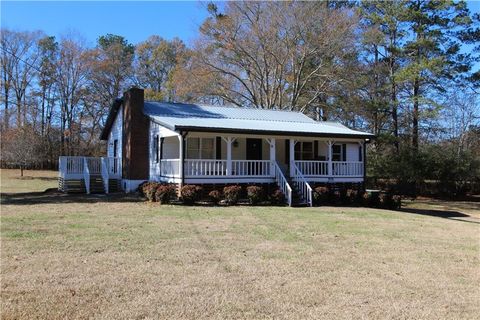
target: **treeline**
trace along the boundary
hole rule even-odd
[[[198,37],[190,47],[178,39],[167,40],[155,35],[138,44],[133,44],[121,36],[109,34],[98,38],[95,47],[88,47],[80,36],[70,34],[57,38],[38,32],[1,29],[1,101],[2,159],[3,163],[28,164],[48,161],[53,162],[61,155],[101,155],[105,147],[97,140],[111,102],[130,86],[145,87],[147,99],[299,110],[318,120],[340,121],[350,127],[370,131],[378,136],[370,145],[369,175],[376,179],[385,179],[410,185],[430,179],[458,188],[478,182],[480,145],[479,98],[480,73],[478,67],[480,48],[479,13],[472,14],[464,1],[411,1],[359,2],[341,1],[307,2],[227,2],[220,8],[213,4],[206,5],[209,15],[200,27]]]

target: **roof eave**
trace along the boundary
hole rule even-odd
[[[203,132],[226,133],[233,133],[256,134],[263,135],[267,134],[281,136],[297,136],[320,137],[347,138],[366,139],[371,139],[375,138],[375,135],[369,133],[355,134],[328,133],[315,133],[309,132],[287,131],[261,130],[236,129],[226,128],[210,128],[195,126],[181,126],[175,125],[173,129],[175,131],[192,131]]]
[[[108,140],[108,137],[111,129],[115,120],[117,114],[120,107],[123,102],[123,98],[117,98],[119,99],[115,99],[110,108],[105,124],[100,135],[100,140]]]

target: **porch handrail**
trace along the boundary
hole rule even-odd
[[[109,158],[102,157],[101,160],[101,169],[102,181],[103,179],[105,193],[108,194],[109,192],[109,181],[108,162]]]
[[[328,161],[305,160],[304,160],[295,160],[295,164],[303,175],[306,176],[328,176]]]
[[[84,179],[86,191],[87,194],[90,194],[90,172],[87,159],[86,157],[83,158],[84,162]]]
[[[292,205],[292,189],[276,161],[272,161],[273,163],[274,173],[277,184],[280,188],[284,195],[286,195],[287,204],[290,206]]]
[[[185,159],[184,166],[185,176],[193,176],[197,177],[208,176],[227,176],[227,160],[217,159]]]
[[[232,160],[232,171],[231,176],[241,176],[260,177],[264,177],[266,176],[273,177],[274,173],[271,172],[271,160]]]
[[[363,176],[363,174],[364,166],[363,161],[332,161],[332,171],[331,175],[336,176]]]
[[[303,199],[307,201],[308,205],[311,206],[313,205],[312,196],[313,191],[311,187],[295,163],[294,165],[294,172],[295,174],[292,180]]]

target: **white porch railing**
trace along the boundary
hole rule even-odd
[[[354,162],[350,161],[349,162],[343,161],[333,161],[332,164],[332,175],[335,176],[363,176],[363,171],[364,167],[363,162],[358,161]]]
[[[204,177],[211,176],[227,176],[227,160],[215,160],[185,159],[184,165],[185,175],[188,176]]]
[[[328,174],[328,161],[308,161],[302,160],[300,161],[295,161],[295,164],[300,172],[305,176],[327,176]]]
[[[104,184],[105,193],[108,193],[108,180],[113,178],[117,179],[121,178],[121,161],[119,158],[109,157],[91,157],[69,156],[61,156],[59,159],[59,177],[65,180],[72,179],[72,180],[79,179],[83,179],[87,193],[90,193],[90,175],[101,176]]]
[[[280,168],[277,163],[278,162],[274,162],[273,164],[275,179],[278,185],[285,196],[287,201],[287,203],[290,207],[292,204],[292,189]]]
[[[306,180],[302,173],[296,165],[294,165],[294,170],[295,174],[293,178],[292,177],[293,184],[303,200],[310,206],[313,206],[312,195],[313,194],[312,189],[308,182]]]
[[[329,161],[316,161],[296,160],[294,163],[298,169],[303,175],[305,177],[326,177],[333,176],[356,177],[363,177],[364,165],[362,161],[331,161],[332,167],[331,174],[329,171]]]
[[[273,177],[271,170],[271,166],[272,160],[232,160],[232,176],[239,176],[246,177],[244,176],[253,177]]]

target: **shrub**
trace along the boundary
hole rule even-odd
[[[285,204],[285,195],[280,189],[276,189],[272,194],[270,197],[271,203],[275,205]]]
[[[181,188],[181,195],[182,201],[186,204],[192,204],[200,198],[202,190],[202,187],[195,185],[186,185]]]
[[[379,195],[377,192],[365,192],[363,195],[363,203],[365,206],[374,207],[378,207],[380,202]]]
[[[155,182],[151,182],[144,186],[143,190],[146,197],[150,202],[152,202],[156,200],[155,197],[156,191],[159,184]]]
[[[353,204],[357,203],[358,199],[358,191],[353,189],[347,189],[345,195],[345,200],[347,204]]]
[[[399,195],[394,195],[392,198],[393,202],[393,206],[392,209],[400,209],[401,207],[401,196]]]
[[[158,185],[158,183],[151,181],[144,181],[146,182],[142,182],[138,187],[138,192],[139,192],[141,196],[148,196],[146,195],[148,188],[152,185]]]
[[[161,204],[165,204],[169,203],[172,198],[174,198],[175,194],[175,188],[171,185],[158,185],[155,194],[155,200]]]
[[[327,203],[329,199],[329,194],[330,192],[328,188],[323,186],[319,186],[321,187],[317,187],[314,189],[313,198],[315,205],[322,205]]]
[[[224,197],[227,204],[232,205],[237,203],[240,197],[241,192],[242,190],[240,186],[236,185],[232,185],[230,186],[226,186],[223,191],[224,191]]]
[[[220,191],[218,190],[213,190],[209,192],[208,196],[211,201],[216,205],[219,203],[222,197],[222,195]]]
[[[259,203],[264,200],[264,191],[262,187],[252,185],[254,186],[248,186],[247,189],[247,196],[249,200],[250,204],[254,205]]]
[[[395,196],[388,192],[380,195],[379,200],[381,207],[389,209],[396,209],[400,208],[401,204],[401,200],[400,196]]]

